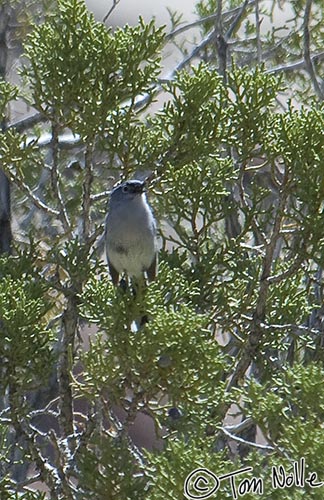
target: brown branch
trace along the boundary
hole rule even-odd
[[[270,238],[265,247],[265,254],[263,260],[262,272],[260,278],[260,284],[255,308],[250,328],[250,332],[243,350],[241,357],[238,362],[228,385],[227,391],[238,385],[239,381],[243,379],[245,374],[254,358],[259,348],[264,331],[263,325],[265,320],[266,310],[266,305],[270,284],[268,280],[272,268],[276,245],[279,238],[283,215],[287,200],[288,194],[286,187],[289,181],[289,177],[287,167],[284,173],[280,191],[279,192],[279,201]]]
[[[302,255],[298,255],[297,257],[287,270],[279,274],[271,276],[268,277],[267,281],[271,284],[278,283],[284,280],[285,280],[294,274],[295,272],[299,270],[304,260],[304,256]]]
[[[246,210],[250,210],[250,208],[246,199],[244,188],[244,174],[246,170],[246,167],[243,163],[240,168],[239,177],[238,187],[239,189],[239,194],[242,205]],[[264,248],[265,247],[266,247],[268,243],[266,237],[261,228],[257,220],[253,214],[250,219],[252,228],[258,236]]]
[[[82,209],[83,210],[82,217],[82,237],[83,241],[86,241],[89,235],[90,229],[90,220],[91,198],[91,189],[93,178],[93,143],[86,145],[85,160],[85,168],[83,184],[83,188]]]
[[[19,417],[23,403],[18,391],[17,384],[14,373],[9,377],[8,392],[8,397],[10,409],[11,422],[16,434],[17,440],[21,439],[24,442],[37,469],[40,472],[42,480],[49,487],[52,500],[59,500],[59,479],[56,471],[54,467],[52,467],[42,455],[39,446],[36,441],[37,437],[35,432],[29,428],[27,421]]]
[[[72,484],[69,483],[68,478],[66,472],[66,468],[65,453],[61,446],[59,445],[57,437],[53,429],[49,429],[48,436],[53,447],[55,452],[55,465],[57,473],[59,477],[62,492],[64,495],[64,500],[74,500],[73,492],[74,488]]]
[[[72,367],[72,362],[74,351],[75,333],[77,332],[78,324],[77,301],[76,293],[71,293],[67,299],[67,305],[63,313],[62,318],[61,339],[60,337],[58,364],[57,368],[58,372],[59,396],[59,422],[61,434],[65,438],[74,434],[73,416],[73,398],[71,385],[72,381],[71,373]]]
[[[51,176],[51,186],[52,190],[57,202],[58,206],[59,213],[59,217],[66,232],[70,232],[71,226],[66,210],[63,200],[61,192],[59,183],[58,162],[58,145],[59,141],[58,136],[58,127],[55,123],[52,127],[52,147],[51,151],[52,155]]]

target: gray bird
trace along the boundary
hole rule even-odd
[[[155,279],[157,272],[157,256],[156,223],[151,209],[147,201],[145,193],[145,182],[137,180],[130,180],[119,185],[112,190],[110,198],[108,213],[106,219],[105,232],[106,252],[109,269],[112,279],[114,285],[118,285],[119,275],[125,272],[129,277],[133,277],[137,280],[141,279],[145,272],[149,282]]]

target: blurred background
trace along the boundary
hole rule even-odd
[[[124,25],[126,22],[132,25],[137,23],[140,14],[146,22],[150,21],[154,16],[158,24],[169,24],[170,17],[167,9],[169,8],[173,11],[177,11],[184,14],[184,21],[190,21],[194,19],[194,7],[197,0],[159,0],[154,2],[146,0],[120,0],[120,1],[109,18],[110,25]],[[94,13],[97,20],[102,20],[113,5],[113,0],[86,0],[87,7]]]

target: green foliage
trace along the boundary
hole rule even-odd
[[[4,81],[0,81],[0,117],[1,121],[5,119],[7,114],[7,107],[10,102],[15,100],[17,97],[18,92],[18,88],[13,85],[9,83]]]
[[[46,125],[35,132],[53,131],[48,145],[9,129],[0,134],[1,165],[15,187],[13,205],[16,223],[42,239],[37,245],[30,240],[0,261],[0,313],[1,403],[0,422],[16,431],[20,455],[16,461],[33,463],[58,500],[73,497],[76,482],[80,499],[181,499],[185,477],[196,467],[206,467],[219,475],[251,464],[254,475],[265,478],[264,498],[320,498],[320,490],[274,489],[271,484],[271,468],[277,464],[289,468],[292,461],[307,456],[307,467],[324,477],[323,465],[317,461],[323,454],[322,334],[323,198],[323,106],[277,108],[277,100],[286,89],[283,77],[274,76],[267,64],[254,67],[256,37],[238,41],[229,58],[226,79],[218,75],[219,57],[215,41],[204,49],[203,61],[177,72],[160,86],[160,56],[165,30],[140,19],[138,25],[111,30],[94,20],[82,0],[60,0],[57,10],[29,35],[26,44],[27,63],[24,70],[31,105],[46,118]],[[161,246],[158,278],[148,286],[127,280],[128,288],[113,287],[106,267],[98,258],[107,194],[118,172],[123,179],[148,171],[155,183],[149,194],[159,225]],[[26,492],[15,496],[11,476],[6,472],[17,446],[9,443],[7,426],[0,441],[0,498],[42,499],[42,495]],[[161,451],[148,452],[135,448],[130,431],[137,417],[144,414],[154,425],[154,440],[164,444]],[[249,416],[272,448],[254,451],[241,429],[233,429],[232,439],[225,428],[234,414],[234,425]],[[286,50],[298,58],[303,45],[296,34],[283,40],[273,60]],[[0,115],[5,118],[8,104],[19,95],[17,89],[1,82]],[[248,8],[236,28],[255,35],[255,24]],[[64,150],[56,134],[68,130],[81,138]],[[219,2],[198,2],[197,11],[203,16],[214,14]],[[95,329],[88,342],[78,344],[80,326],[87,322]],[[279,42],[277,30],[262,35],[262,46],[268,49]],[[58,399],[50,404],[33,393],[41,385]],[[157,112],[148,107],[162,87],[164,100]],[[222,16],[224,36],[236,17],[237,11]],[[50,433],[42,432],[43,415],[54,420],[44,424],[57,430]],[[218,495],[231,495],[229,482],[222,482]],[[319,47],[322,27],[314,27],[315,47]],[[226,10],[242,5],[239,1],[223,2]],[[204,23],[202,31],[209,34],[216,22]],[[299,1],[292,6],[300,14],[305,7]],[[173,14],[173,26],[178,26],[182,18]],[[49,374],[58,378],[48,387]],[[121,411],[125,419],[118,419],[115,408]]]
[[[11,176],[11,172],[13,171],[20,177],[21,182],[26,174],[26,171],[32,164],[35,168],[39,162],[40,158],[39,150],[35,146],[33,142],[28,141],[27,136],[22,136],[14,130],[10,129],[1,133],[0,136],[1,141],[0,144],[1,164],[10,178]]]
[[[117,403],[123,400],[131,389],[138,405],[150,409],[160,423],[165,419],[165,408],[157,408],[154,399],[168,396],[168,407],[180,406],[190,417],[185,424],[186,428],[201,418],[201,414],[210,408],[222,404],[224,396],[224,388],[221,378],[223,370],[224,360],[218,347],[212,339],[207,328],[209,320],[207,316],[200,315],[187,303],[181,304],[182,298],[195,294],[194,284],[190,285],[162,266],[158,280],[145,291],[145,296],[136,298],[129,294],[115,293],[104,278],[100,281],[94,280],[87,285],[83,299],[83,312],[89,320],[99,324],[103,335],[99,335],[91,342],[89,351],[81,356],[84,367],[84,382],[78,389],[92,398],[96,394],[101,395],[106,387],[110,387],[110,399]],[[134,320],[139,321],[144,313],[149,319],[148,324],[138,328]],[[160,296],[160,301],[156,301],[156,296]],[[205,383],[208,376],[209,383]],[[160,308],[162,302],[164,307]]]
[[[323,368],[314,364],[306,366],[297,364],[275,376],[263,386],[254,382],[250,383],[245,396],[251,414],[260,427],[280,449],[284,449],[291,461],[297,461],[301,458],[306,456],[307,471],[316,471],[320,479],[324,476],[324,471],[321,463],[317,460],[323,451],[323,442],[321,438],[321,423],[323,418],[324,404],[322,384]],[[310,490],[306,488],[307,494],[311,498],[320,499],[322,494],[321,489]],[[302,492],[297,491],[291,498],[301,498]],[[289,462],[281,458],[280,462],[289,469]],[[270,498],[283,498],[279,494]]]
[[[217,475],[222,475],[223,471],[235,470],[235,465],[227,460],[224,453],[215,453],[213,450],[213,439],[203,439],[205,440],[194,439],[188,443],[180,440],[169,441],[165,450],[161,453],[151,453],[147,454],[149,459],[148,473],[151,485],[147,498],[150,500],[160,500],[165,499],[170,500],[184,498],[184,480],[193,470],[203,467],[208,469]],[[216,495],[230,494],[229,484],[222,484]],[[203,485],[213,486],[213,482],[206,480]],[[193,489],[190,493],[194,494]]]
[[[217,73],[204,64],[200,64],[197,68],[193,68],[192,75],[183,70],[177,74],[174,80],[165,85],[165,89],[172,98],[166,102],[162,109],[149,122],[154,129],[154,136],[158,143],[159,149],[169,152],[165,159],[178,166],[185,165],[190,162],[197,161],[214,153],[219,149],[221,139],[226,133],[227,118],[225,107],[223,103],[226,99],[225,89],[222,84],[221,79]],[[157,131],[162,130],[162,134]]]
[[[283,89],[281,79],[271,75],[267,75],[262,67],[256,67],[253,71],[249,72],[234,67],[231,73],[229,71],[229,89],[234,93],[231,96],[231,124],[233,132],[233,143],[241,160],[244,162],[247,158],[251,158],[257,146],[262,145],[271,129],[271,122],[269,118],[270,111],[274,106],[275,99],[279,91]]]
[[[134,464],[134,458],[129,451],[126,440],[118,439],[107,435],[105,436],[94,436],[87,444],[87,448],[83,449],[78,458],[78,468],[80,475],[80,480],[78,490],[79,498],[86,500],[91,496],[95,496],[96,500],[139,500],[146,497],[143,478],[139,473],[139,469]]]
[[[18,391],[22,394],[28,389],[32,389],[38,386],[43,377],[47,378],[54,360],[52,351],[53,333],[46,329],[46,316],[52,306],[48,293],[48,286],[40,274],[33,251],[34,247],[16,256],[2,257],[0,261],[0,316],[1,320],[0,329],[1,342],[0,353],[2,361],[2,368],[1,391],[6,391],[7,384],[17,384]]]
[[[87,281],[91,273],[94,269],[99,270],[100,266],[97,259],[90,255],[88,247],[81,243],[79,237],[65,242],[62,244],[58,243],[52,247],[47,256],[48,262],[56,266],[56,272],[61,273],[60,285],[64,285],[66,288],[73,287],[79,288],[83,282]]]
[[[0,492],[2,500],[46,500],[46,493],[37,492],[32,491],[28,491],[24,493],[15,492],[15,485],[13,481],[4,479],[0,481]]]
[[[284,322],[294,324],[301,320],[305,320],[310,313],[314,305],[311,301],[308,293],[304,286],[304,273],[300,271],[295,273],[295,275],[280,282],[277,286],[272,288],[269,294],[268,300],[270,305],[270,310],[269,323],[280,324]]]
[[[58,6],[58,15],[50,18],[47,22],[37,27],[29,37],[26,46],[26,54],[30,62],[30,67],[24,72],[28,78],[34,104],[37,108],[62,126],[68,127],[85,138],[92,138],[98,133],[102,133],[109,115],[122,103],[149,89],[159,70],[159,59],[157,53],[163,38],[163,30],[155,27],[153,22],[147,25],[141,19],[138,26],[119,29],[113,34],[101,23],[95,21],[93,16],[89,14],[84,3],[77,0],[72,1],[61,0]]]

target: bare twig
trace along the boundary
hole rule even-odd
[[[35,114],[28,117],[12,123],[8,126],[9,129],[12,128],[19,132],[23,132],[27,130],[40,123],[47,121],[48,119],[46,116],[41,113],[35,113]]]
[[[90,197],[92,202],[100,201],[104,199],[108,199],[108,198],[110,195],[111,191],[105,191],[100,193],[91,195]]]
[[[299,337],[303,335],[310,335],[319,336],[323,337],[324,333],[317,329],[301,325],[291,324],[273,324],[269,325],[269,324],[262,323],[261,326],[265,331],[280,331],[298,336]]]
[[[224,83],[226,83],[226,78],[227,56],[227,40],[224,36],[223,32],[222,11],[222,0],[217,0],[217,6],[216,15],[214,27],[215,37],[216,44],[215,44],[217,52],[219,63],[219,71],[223,79]]]
[[[32,202],[36,207],[44,211],[48,214],[58,217],[60,213],[59,211],[50,207],[40,200],[30,188],[26,183],[16,175],[9,170],[7,173],[10,179]]]
[[[274,74],[282,72],[287,72],[305,69],[306,68],[306,64],[305,59],[303,59],[292,63],[278,66],[266,70],[266,73]],[[311,60],[312,64],[317,61],[321,61],[324,60],[324,52],[321,52],[312,56],[311,55]]]
[[[306,0],[305,12],[304,14],[303,31],[304,55],[305,67],[311,78],[313,85],[315,91],[319,99],[323,100],[324,96],[323,92],[318,82],[315,70],[312,59],[310,53],[310,38],[309,23],[312,5],[312,0]]]
[[[215,32],[213,29],[193,50],[189,55],[180,62],[172,72],[171,76],[171,80],[177,72],[181,70],[185,67],[195,58],[200,54],[202,50],[206,48],[209,44],[215,40],[216,36]]]
[[[255,448],[266,451],[273,451],[276,449],[272,446],[268,445],[264,445],[249,441],[239,437],[234,434],[230,433],[227,429],[223,427],[221,430],[226,436],[235,441],[246,446],[254,447]]]
[[[72,490],[74,489],[71,483],[69,483],[68,478],[66,473],[65,452],[59,444],[55,432],[51,428],[48,435],[51,442],[55,451],[55,455],[56,459],[55,462],[56,470],[60,480],[61,490],[64,495],[64,499],[69,500],[74,500],[74,496]]]
[[[243,163],[240,168],[239,179],[238,185],[240,198],[243,208],[249,211],[251,210],[246,199],[244,188],[244,174],[246,170],[246,167]],[[267,245],[267,239],[258,222],[253,213],[250,219],[251,225],[260,240],[262,247],[258,247],[264,249]]]
[[[177,28],[171,32],[165,37],[167,41],[188,30],[195,27],[208,22],[214,21],[218,17],[219,13],[216,13],[206,16]],[[226,11],[222,13],[223,18],[225,18],[237,14],[241,10],[241,6]],[[255,4],[255,0],[248,0],[248,6]]]
[[[216,30],[219,34],[223,32],[222,12],[223,4],[222,5],[222,0],[217,0],[216,13],[215,17],[215,21],[214,26]]]
[[[260,28],[261,24],[260,15],[259,4],[259,0],[255,0],[255,14],[256,30],[257,50],[257,60],[258,64],[260,64],[262,59],[261,37]]]
[[[54,124],[52,128],[52,147],[51,152],[52,156],[51,177],[51,185],[53,193],[57,201],[60,219],[66,232],[70,231],[71,226],[66,210],[63,200],[59,184],[58,161],[58,126]]]
[[[100,235],[102,235],[102,238],[98,241],[97,247],[102,248],[103,250],[104,240],[104,234],[103,236],[102,234],[104,230],[104,227],[102,223],[101,225],[97,226],[93,232],[89,235],[87,243],[89,248],[91,248],[91,247]],[[101,240],[101,239],[103,239],[102,243]]]
[[[241,7],[237,11],[235,16],[230,26],[224,35],[223,33],[222,12],[222,1],[218,0],[217,9],[217,16],[215,22],[216,44],[217,51],[219,62],[219,71],[222,76],[225,83],[227,79],[227,60],[228,44],[229,40],[238,27],[249,3],[249,0],[245,0]]]
[[[263,259],[262,272],[260,278],[260,284],[255,308],[248,338],[245,346],[228,385],[228,390],[236,386],[244,376],[255,356],[260,344],[264,331],[262,324],[264,323],[266,312],[266,305],[270,284],[268,280],[272,269],[276,246],[280,235],[280,230],[288,195],[288,191],[286,187],[289,181],[289,173],[287,168],[285,168],[282,181],[281,187],[279,191],[279,198],[271,234],[270,238],[265,247],[265,254]]]
[[[10,377],[9,388],[9,399],[11,418],[11,422],[17,436],[18,437],[23,440],[28,449],[32,459],[41,475],[43,481],[46,483],[50,490],[52,500],[59,500],[59,492],[60,488],[59,484],[59,480],[56,469],[49,464],[47,460],[43,458],[38,444],[36,441],[37,437],[28,425],[27,420],[19,418],[19,415],[21,410],[22,402],[18,392],[14,374]]]
[[[90,219],[91,197],[91,189],[93,178],[93,144],[91,143],[86,145],[85,160],[85,168],[83,184],[83,188],[82,209],[83,210],[82,217],[82,237],[83,241],[86,241],[89,235],[90,229]]]
[[[62,316],[62,322],[61,335],[59,349],[60,349],[57,368],[58,370],[59,397],[59,420],[61,435],[65,438],[74,434],[73,413],[73,400],[71,382],[71,367],[74,351],[75,334],[78,327],[77,300],[76,294],[72,293],[67,299],[67,305]]]
[[[113,3],[111,7],[104,17],[102,21],[104,24],[117,6],[119,4],[120,0],[113,0]]]
[[[233,21],[231,25],[227,31],[225,36],[227,43],[231,37],[238,27],[245,12],[247,8],[251,3],[249,0],[245,0],[243,4],[235,10],[237,10],[237,11]],[[256,1],[254,0],[253,4]]]
[[[285,280],[291,276],[297,271],[299,270],[304,260],[304,256],[302,255],[298,255],[294,261],[287,270],[279,274],[271,276],[268,277],[267,281],[271,284],[278,283],[284,280]]]
[[[229,426],[228,425],[223,427],[223,429],[228,430],[226,431],[230,432],[235,435],[238,434],[254,425],[254,422],[252,418],[249,417],[237,424]]]

